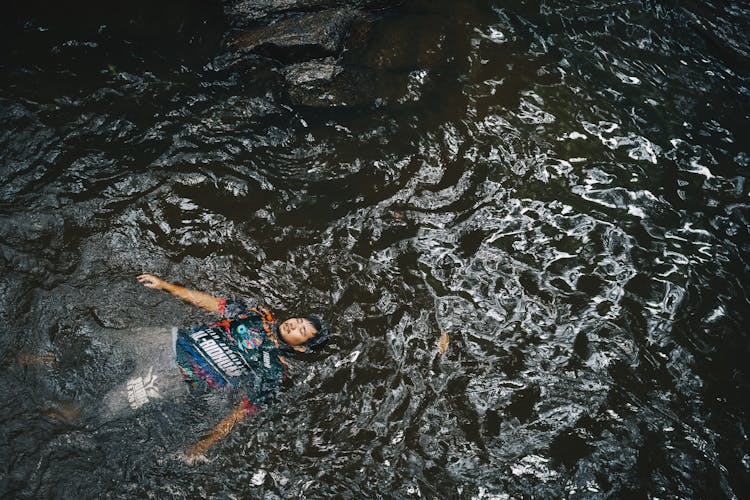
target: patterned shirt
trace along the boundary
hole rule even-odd
[[[261,402],[278,389],[284,377],[284,363],[279,350],[273,341],[277,321],[269,310],[259,306],[249,308],[243,301],[229,301],[222,299],[219,314],[223,317],[219,323],[179,329],[175,346],[177,363],[184,377],[196,389],[221,389],[238,388],[247,394],[252,402]]]

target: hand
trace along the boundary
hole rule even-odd
[[[149,288],[158,289],[163,289],[166,282],[163,280],[153,275],[149,274],[142,274],[137,277],[137,280],[145,286]]]

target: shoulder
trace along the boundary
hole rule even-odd
[[[246,314],[248,310],[248,306],[246,302],[242,299],[232,298],[222,298],[220,304],[219,315],[230,318],[235,317],[241,314]]]
[[[276,322],[275,314],[266,306],[252,299],[240,298],[233,298],[231,299],[222,299],[219,311],[220,316],[227,319],[239,319],[254,316],[266,323],[272,323]]]

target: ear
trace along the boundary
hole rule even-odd
[[[292,346],[292,348],[296,351],[305,353],[307,350],[304,346],[298,345],[294,345],[296,346]]]

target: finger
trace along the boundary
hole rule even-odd
[[[150,288],[154,288],[158,286],[158,281],[153,278],[149,277],[144,277],[146,278],[139,278],[139,282],[145,286]]]

